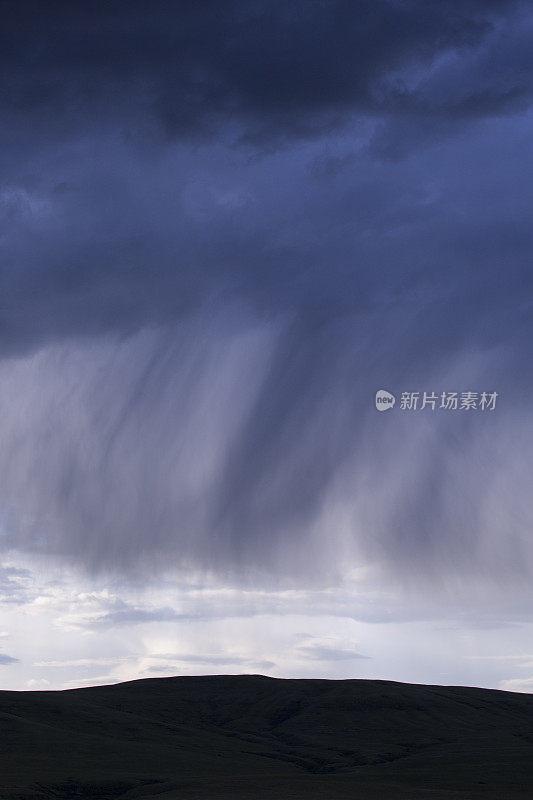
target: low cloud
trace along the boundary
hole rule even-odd
[[[528,678],[517,678],[504,680],[500,682],[500,688],[505,691],[527,693],[533,693],[533,676]]]
[[[12,657],[8,655],[0,653],[0,665],[7,665],[20,662],[18,658],[16,658]]]
[[[31,582],[31,572],[23,568],[3,564],[0,568],[0,604],[24,605],[32,599],[33,593]],[[9,634],[3,631],[0,636],[4,637]]]
[[[364,655],[352,649],[344,649],[332,647],[316,645],[310,645],[306,646],[299,646],[296,653],[306,658],[310,658],[314,660],[325,661],[331,661],[361,659],[369,658],[369,656]]]

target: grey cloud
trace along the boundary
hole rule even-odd
[[[239,664],[248,663],[249,659],[239,656],[222,655],[218,656],[214,655],[213,656],[202,654],[182,654],[177,653],[173,654],[166,654],[162,655],[158,654],[151,655],[150,658],[161,658],[171,662],[173,661],[178,662],[218,665],[216,664]]]
[[[134,625],[149,622],[165,622],[179,619],[179,615],[170,608],[162,608],[151,610],[132,608],[129,608],[118,611],[110,612],[97,617],[85,623],[92,627],[113,627],[121,625]]]
[[[362,659],[370,658],[353,650],[317,645],[298,646],[296,653],[307,658],[322,661],[338,661]]]
[[[0,665],[8,665],[14,663],[18,663],[19,659],[10,656],[5,654],[0,653]]]
[[[162,657],[166,659],[160,663],[153,664],[143,670],[143,674],[152,676],[161,673],[167,674],[171,672],[178,674],[183,671],[183,664],[189,664],[208,669],[220,666],[238,666],[242,671],[269,670],[276,666],[275,662],[268,660],[256,660],[244,657],[224,655],[218,656],[212,656],[200,654],[191,654],[183,655],[175,654]],[[149,658],[157,658],[160,656],[154,655]]]
[[[0,603],[7,604],[23,605],[33,599],[34,593],[32,590],[31,572],[25,569],[13,566],[6,566],[2,565],[0,568]]]
[[[137,605],[127,601],[116,595],[108,597],[104,596],[90,597],[96,605],[95,611],[69,621],[78,627],[93,629],[106,629],[118,626],[175,621],[183,618],[175,609],[168,606],[162,606],[158,607]]]

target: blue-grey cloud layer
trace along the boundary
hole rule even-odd
[[[2,62],[0,344],[2,355],[2,509],[7,544],[72,556],[89,566],[134,571],[171,564],[237,572],[261,568],[272,574],[329,574],[345,545],[402,572],[528,579],[531,562],[529,505],[522,470],[531,441],[527,399],[531,358],[531,239],[529,185],[532,57],[528,45],[532,22],[526,5],[515,2],[414,2],[398,2],[129,4],[97,9],[91,4],[48,4],[46,14],[30,3],[6,4]],[[377,417],[370,403],[380,387],[394,390],[499,390],[502,402],[493,416]]]

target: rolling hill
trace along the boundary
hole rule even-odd
[[[114,685],[63,691],[0,692],[0,800],[72,800],[210,800],[244,798],[251,800],[379,800],[508,799],[533,797],[533,696],[475,688],[416,685],[366,680],[284,680],[252,675],[147,679]]]

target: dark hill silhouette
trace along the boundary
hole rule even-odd
[[[108,686],[62,691],[0,692],[0,800],[48,800],[52,798],[98,800],[207,800],[247,798],[251,800],[345,800],[445,800],[533,798],[533,696],[475,688],[416,685],[367,680],[284,680],[248,675],[148,679]]]

